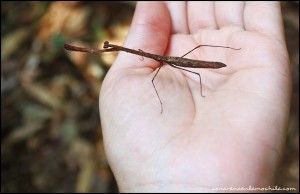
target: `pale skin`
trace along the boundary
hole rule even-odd
[[[105,78],[100,91],[100,113],[106,154],[110,165],[117,181],[120,192],[192,192],[213,191],[213,188],[251,186],[261,187],[272,185],[285,140],[285,133],[288,116],[291,90],[291,76],[288,55],[284,38],[280,2],[138,2],[132,24],[124,46],[162,55],[180,56],[200,44],[208,44],[234,47],[242,50],[203,47],[191,52],[186,58],[211,61],[220,61],[228,66],[220,69],[189,69],[201,73],[204,97],[200,96],[198,76],[164,65],[155,79],[155,83],[163,104],[163,113],[160,112],[160,105],[151,82],[159,63],[153,60],[126,53],[121,51]]]

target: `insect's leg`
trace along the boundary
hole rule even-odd
[[[154,80],[162,66],[164,65],[161,63],[160,66],[152,79],[152,84],[155,90],[157,96],[159,100],[161,107],[161,115],[163,111],[162,102],[159,95],[155,85],[154,82]]]
[[[199,46],[198,46],[194,48],[188,52],[186,53],[182,56],[180,57],[182,58],[193,51],[201,46],[200,44]]]
[[[202,92],[202,85],[200,73],[195,72],[179,67],[172,64],[168,64],[171,66],[175,68],[189,72],[195,74],[199,76],[200,84],[200,93],[202,97],[205,97]]]
[[[209,45],[199,45],[197,46],[182,56],[180,57],[183,58],[185,56],[198,48],[202,47],[200,46],[214,47],[224,48],[236,50],[240,50],[241,48],[236,49],[236,48],[229,47],[225,46],[221,46]]]

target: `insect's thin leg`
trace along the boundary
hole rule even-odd
[[[182,56],[180,57],[183,58],[185,56],[198,48],[199,48],[203,46],[212,47],[227,48],[227,49],[240,50],[241,48],[236,49],[236,48],[229,47],[225,46],[221,46],[209,45],[199,45],[197,46]]]
[[[189,72],[195,74],[199,76],[200,84],[200,93],[202,97],[205,97],[202,92],[202,86],[201,77],[200,73],[195,72],[179,67],[172,64],[168,64],[171,66],[175,68]]]
[[[154,80],[162,66],[164,65],[161,63],[161,66],[160,66],[152,79],[152,84],[155,90],[157,96],[159,100],[161,107],[161,115],[163,111],[162,102],[159,95],[155,85],[154,82]]]
[[[180,57],[182,58],[193,51],[200,47],[200,45],[196,47],[189,51]]]

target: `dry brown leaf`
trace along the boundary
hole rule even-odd
[[[26,123],[20,127],[14,130],[9,136],[6,140],[4,144],[4,145],[8,145],[13,144],[15,143],[29,138],[37,132],[42,129],[43,124],[40,122],[28,122]]]
[[[71,157],[73,157],[77,159],[79,166],[79,173],[77,178],[76,189],[75,187],[76,192],[89,192],[91,189],[93,177],[95,173],[96,169],[95,161],[93,152],[93,148],[91,144],[86,141],[79,138],[74,141],[74,143],[71,148],[70,153]]]
[[[56,97],[60,99],[64,99],[66,94],[66,85],[69,84],[69,77],[64,75],[62,75],[54,77],[49,85],[49,89],[48,87],[49,92],[55,94]]]
[[[89,84],[91,88],[94,95],[94,96],[98,96],[99,92],[99,82],[101,78],[103,78],[105,73],[102,67],[98,63],[93,61],[93,60],[88,61],[88,55],[90,54],[79,52],[69,52],[68,55],[70,59],[73,63],[79,70],[82,74],[85,79]],[[78,42],[76,43],[72,43],[70,44],[82,47],[89,47],[89,46],[83,43]]]
[[[95,162],[92,160],[85,160],[83,164],[80,167],[80,171],[77,178],[76,188],[76,192],[82,193],[83,192],[89,192],[91,189],[92,182],[94,173],[96,169],[95,168]]]
[[[21,28],[11,33],[4,37],[3,38],[1,41],[1,60],[5,60],[6,59],[13,53],[18,49],[20,48],[20,44],[30,35],[30,30],[27,28]]]
[[[101,68],[100,64],[99,64],[95,62],[91,62],[87,67],[87,71],[89,75],[90,75],[96,79],[98,79],[98,80],[102,78],[103,78],[105,73],[103,68]]]
[[[38,84],[27,84],[23,83],[22,85],[25,90],[27,93],[29,95],[41,103],[54,109],[61,107],[62,103],[60,99],[52,93],[45,87],[42,86]]]
[[[53,2],[48,10],[48,12],[42,17],[38,33],[38,39],[43,42],[47,42],[51,36],[57,33],[62,33],[68,36],[79,36],[84,33],[86,21],[90,12],[88,8],[80,6],[80,2]]]

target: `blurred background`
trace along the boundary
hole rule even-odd
[[[64,42],[76,43],[76,45],[102,47],[105,40],[122,45],[128,31],[135,8],[135,2],[1,2],[1,192],[118,192],[115,181],[107,162],[104,152],[98,104],[99,91],[104,77],[116,55],[107,53],[98,56],[75,52],[66,52],[63,48]],[[282,160],[277,172],[276,185],[284,187],[295,187],[299,193],[299,23],[299,1],[295,2],[282,2],[282,7],[286,37],[293,73],[293,93],[286,145]]]

